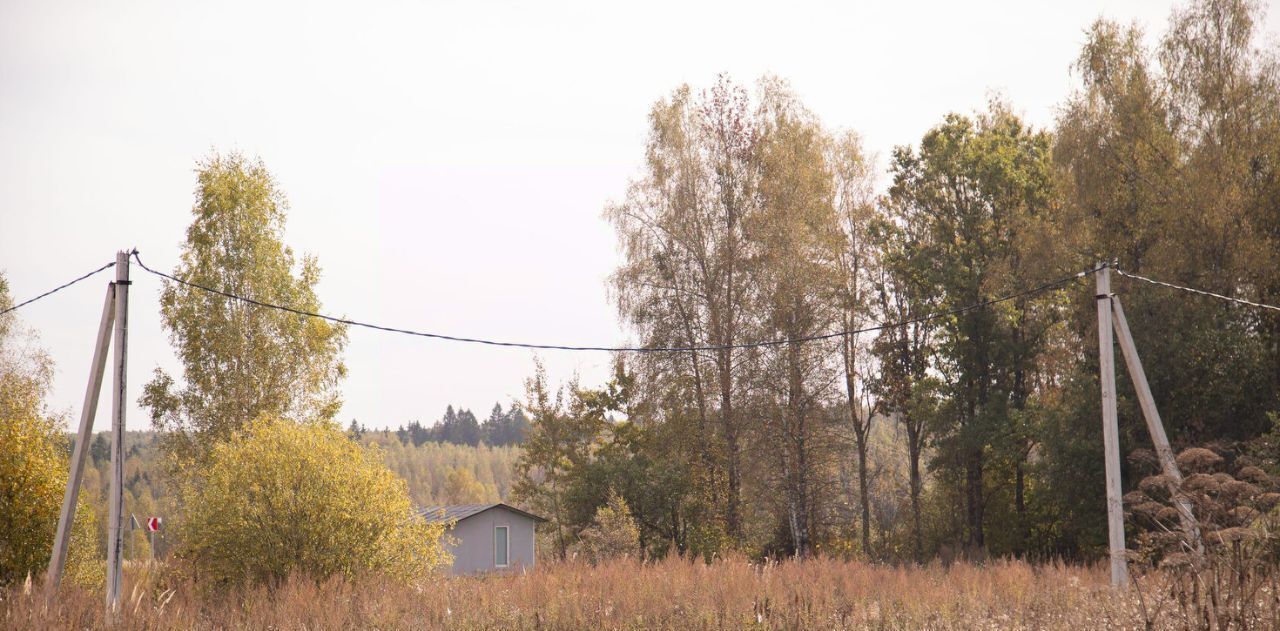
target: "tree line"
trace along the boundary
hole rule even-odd
[[[618,357],[613,379],[596,387],[550,384],[540,367],[529,380],[524,407],[533,425],[518,467],[517,496],[553,519],[557,549],[566,552],[616,491],[640,527],[637,553],[715,555],[731,548],[762,556],[837,554],[922,561],[940,555],[1095,558],[1106,550],[1094,279],[1054,284],[1103,260],[1129,271],[1263,303],[1280,303],[1280,81],[1275,47],[1263,48],[1259,4],[1235,0],[1198,0],[1173,12],[1167,32],[1149,49],[1140,28],[1100,19],[1091,26],[1072,71],[1078,82],[1049,129],[1031,126],[999,96],[977,112],[947,114],[914,143],[896,147],[887,158],[887,186],[855,131],[829,129],[782,80],[766,76],[752,90],[725,76],[704,90],[682,85],[650,108],[644,167],[605,214],[616,230],[622,261],[611,280],[618,311],[642,347],[692,349]],[[1280,381],[1280,319],[1272,313],[1115,278],[1174,447],[1209,446],[1233,462],[1278,466],[1273,437]],[[1118,374],[1125,485],[1157,472],[1127,374]],[[846,335],[888,321],[908,324]]]
[[[524,441],[529,429],[529,421],[517,404],[504,411],[500,403],[495,404],[488,417],[481,423],[470,410],[461,408],[455,411],[453,405],[448,405],[440,421],[431,426],[424,426],[418,421],[411,421],[407,426],[401,425],[395,433],[401,444],[417,446],[430,442],[437,442],[475,446],[482,444],[496,447],[518,445]],[[365,432],[354,419],[348,432],[358,436]]]

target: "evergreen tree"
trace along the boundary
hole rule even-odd
[[[501,443],[505,445],[519,445],[524,443],[528,436],[531,429],[531,425],[529,420],[521,406],[517,405],[508,410],[504,427],[505,429]]]
[[[481,430],[482,438],[485,443],[494,446],[506,444],[500,441],[503,439],[502,432],[502,425],[506,419],[506,412],[504,412],[500,403],[495,403],[488,418],[482,423]]]
[[[455,444],[463,444],[473,446],[479,445],[481,438],[481,430],[480,425],[474,414],[469,410],[463,409],[458,413],[455,427],[452,433],[453,435],[449,441]]]
[[[481,432],[484,442],[492,446],[505,446],[522,444],[528,434],[530,426],[527,418],[519,405],[514,405],[508,410],[504,412],[500,404],[495,404],[488,419],[482,425]]]
[[[111,449],[110,443],[104,433],[97,433],[90,445],[90,457],[95,466],[99,463],[109,461]]]

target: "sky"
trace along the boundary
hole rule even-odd
[[[289,200],[286,244],[317,257],[325,273],[317,289],[326,312],[359,320],[446,334],[551,344],[612,345],[628,340],[606,284],[619,259],[614,232],[601,213],[641,171],[649,106],[683,83],[706,88],[723,72],[746,85],[767,74],[783,77],[829,128],[856,130],[884,167],[893,146],[913,143],[948,112],[972,112],[1000,93],[1033,125],[1048,126],[1076,83],[1070,69],[1091,23],[1100,16],[1143,25],[1152,41],[1163,32],[1175,3],[1165,1],[981,2],[494,2],[490,1],[331,3],[141,1],[124,3],[0,0],[0,266],[19,302],[110,261],[117,250],[137,247],[148,266],[172,271],[190,218],[197,162],[213,153],[235,151],[264,160]],[[483,420],[493,405],[520,400],[536,356],[531,351],[477,346],[351,329],[345,356],[344,406],[337,419],[378,428],[438,421],[447,405],[471,409]],[[49,406],[71,418],[78,416],[109,271],[17,312],[57,364]],[[136,397],[155,369],[181,374],[157,309],[160,280],[133,266],[130,306],[128,427],[141,430],[150,424]],[[588,386],[608,378],[608,354],[545,351],[538,354],[557,383],[577,376]],[[110,427],[104,403],[94,429]],[[1263,30],[1278,32],[1272,10]]]

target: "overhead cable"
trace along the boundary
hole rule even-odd
[[[1098,268],[1091,268],[1015,293],[983,301],[959,308],[927,314],[923,316],[856,329],[802,337],[718,345],[682,346],[589,346],[512,342],[450,335],[405,329],[341,318],[261,301],[184,280],[148,267],[135,249],[132,254],[141,268],[152,274],[189,287],[261,307],[274,309],[351,326],[441,340],[494,346],[548,350],[649,353],[662,352],[689,352],[731,350],[779,346],[788,344],[828,340],[930,321],[960,314],[1047,291],[1096,272]],[[1280,312],[1280,306],[1257,302],[1158,280],[1112,267],[1119,275],[1146,283],[1253,307]],[[5,315],[70,287],[114,266],[112,261],[34,297],[0,311],[0,315]]]
[[[1207,291],[1174,284],[1145,277],[1137,274],[1126,272],[1118,268],[1114,268],[1119,275],[1152,284],[1182,291],[1214,298],[1244,305],[1276,311],[1280,311],[1280,306],[1271,305],[1228,296]]]
[[[94,270],[52,289],[32,298],[8,308],[0,311],[0,315],[4,315],[51,295],[89,278],[115,265],[114,260]]]
[[[1090,268],[1023,291],[950,310],[932,313],[915,318],[857,329],[803,337],[719,345],[689,346],[684,347],[584,346],[500,341],[488,339],[464,337],[412,330],[346,319],[265,302],[187,281],[150,268],[141,259],[136,249],[133,254],[139,265],[145,271],[185,286],[246,303],[346,325],[382,331],[441,340],[504,347],[546,350],[652,353],[666,353],[731,350],[779,346],[794,343],[818,341],[845,337],[948,317],[1049,290],[1094,273],[1096,269]]]

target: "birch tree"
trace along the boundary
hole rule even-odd
[[[838,308],[828,300],[833,256],[841,242],[833,201],[833,178],[828,165],[829,138],[814,116],[805,109],[781,82],[765,80],[762,88],[760,166],[760,211],[749,224],[750,233],[758,244],[758,304],[754,309],[760,320],[759,330],[764,339],[789,341],[760,349],[758,364],[761,409],[766,411],[765,429],[768,441],[776,446],[777,476],[786,507],[787,522],[796,556],[810,556],[817,538],[820,521],[818,506],[824,501],[835,441],[829,411],[838,372],[831,361],[829,342],[798,341],[830,332],[839,322]]]
[[[737,403],[741,391],[740,354],[728,347],[744,340],[747,302],[751,284],[748,245],[743,225],[756,208],[754,156],[757,134],[745,90],[723,78],[711,89],[696,96],[686,85],[652,107],[644,176],[632,183],[624,202],[611,206],[606,213],[617,229],[624,260],[612,279],[621,315],[633,326],[645,346],[711,347],[715,350],[687,352],[673,359],[657,357],[653,360],[666,364],[652,371],[690,390],[695,403],[697,452],[704,485],[723,513],[724,529],[731,538],[741,535],[741,509],[743,421]]]
[[[213,444],[262,415],[296,420],[332,420],[342,403],[337,388],[347,369],[340,358],[347,336],[343,325],[254,305],[167,280],[160,295],[162,321],[183,367],[180,381],[157,367],[153,379],[144,386],[141,401],[150,411],[154,427],[165,432],[170,451],[183,458],[201,458]],[[309,256],[298,257],[282,242],[288,202],[261,161],[251,161],[238,154],[216,155],[199,164],[193,217],[173,276],[183,281],[257,300],[312,312],[322,311],[315,289],[320,276],[318,260]]]
[[[845,331],[859,330],[869,322],[873,303],[870,278],[875,252],[871,235],[875,215],[872,164],[856,134],[844,133],[832,143],[828,159],[833,177],[835,218],[838,228],[837,248],[831,259],[834,264],[832,293],[840,327]],[[871,512],[868,479],[868,442],[872,422],[880,408],[875,389],[868,387],[877,369],[866,338],[858,333],[841,337],[838,344],[844,376],[845,401],[857,459],[862,545],[864,552],[869,552]]]

